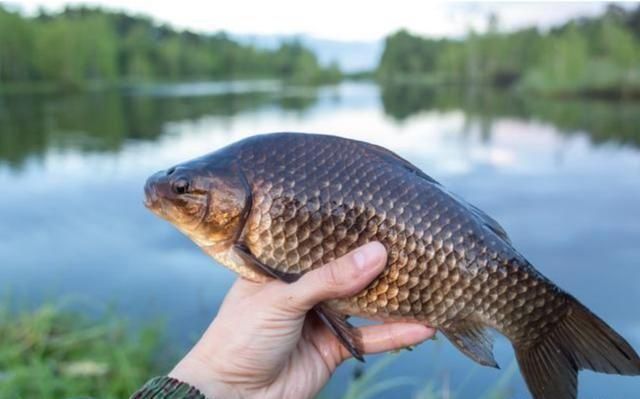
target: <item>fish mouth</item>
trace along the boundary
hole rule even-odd
[[[164,192],[168,183],[166,180],[166,172],[160,171],[149,177],[145,183],[144,188],[144,198],[143,203],[146,208],[159,215],[162,214],[163,204],[163,197],[166,193]]]
[[[144,186],[144,191],[145,197],[143,203],[146,208],[150,210],[155,211],[159,202],[159,199],[156,191],[149,179]]]

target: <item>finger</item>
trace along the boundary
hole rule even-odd
[[[319,268],[306,273],[296,282],[286,286],[284,290],[280,290],[286,297],[287,301],[293,309],[305,312],[317,304],[325,300],[343,297],[355,294],[367,286],[383,269],[386,263],[386,251],[383,245],[377,242],[371,242]]]
[[[365,353],[368,354],[378,353],[405,348],[409,346],[418,344],[433,337],[437,333],[435,329],[424,325],[413,323],[402,323],[398,322],[362,327],[359,329],[362,334],[362,340]],[[339,357],[342,361],[352,357],[351,353],[333,337],[340,354]]]

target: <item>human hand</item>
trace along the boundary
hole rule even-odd
[[[354,295],[368,285],[385,268],[386,252],[380,243],[369,243],[324,266],[309,272],[290,285],[276,280],[261,285],[239,278],[227,295],[217,315],[200,340],[172,371],[169,376],[190,384],[210,398],[310,398],[316,395],[326,383],[338,365],[351,356],[347,350],[311,310],[317,304],[326,300]],[[359,328],[365,353],[374,353],[398,349],[424,341],[436,334],[434,329],[415,323],[390,323]]]

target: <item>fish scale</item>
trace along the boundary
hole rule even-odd
[[[251,137],[213,153],[153,175],[146,184],[147,206],[191,237],[208,254],[243,277],[260,282],[274,277],[293,284],[301,275],[330,262],[371,241],[381,242],[387,250],[387,263],[381,274],[360,292],[348,298],[336,299],[314,306],[319,317],[353,355],[361,360],[364,349],[359,332],[345,320],[350,315],[385,321],[412,321],[438,328],[461,351],[479,364],[497,367],[492,351],[492,339],[486,330],[492,327],[512,342],[522,373],[534,399],[574,399],[577,394],[577,372],[581,369],[627,375],[640,375],[640,358],[630,345],[615,331],[574,298],[541,274],[514,248],[503,228],[484,212],[462,200],[413,165],[388,150],[367,143],[330,136],[292,133],[280,133]]]
[[[338,311],[351,315],[399,320],[422,320],[435,327],[448,325],[473,313],[512,339],[524,340],[555,320],[541,317],[518,318],[521,313],[543,312],[548,308],[552,314],[561,314],[564,301],[549,290],[535,287],[541,278],[515,250],[485,228],[463,204],[452,202],[448,193],[439,185],[421,178],[405,168],[370,155],[356,141],[336,146],[333,139],[325,139],[322,144],[301,142],[294,145],[280,143],[272,148],[250,145],[237,151],[237,159],[254,190],[255,204],[246,223],[246,245],[260,261],[286,273],[302,273],[325,264],[370,241],[380,241],[390,251],[388,264],[381,276],[355,297],[333,302]],[[521,291],[512,291],[508,300],[501,299],[507,288],[527,281],[536,282]],[[533,300],[541,305],[534,308],[525,304]]]

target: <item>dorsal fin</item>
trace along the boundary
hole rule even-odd
[[[441,184],[425,173],[417,167],[405,159],[401,157],[393,152],[383,147],[368,143],[361,142],[367,145],[368,149],[379,156],[383,159],[389,162],[393,163],[397,163],[409,171],[426,180],[437,185]]]
[[[507,233],[501,225],[494,219],[488,215],[483,211],[477,207],[469,203],[456,194],[449,191],[446,192],[453,197],[457,201],[462,205],[466,207],[471,213],[475,215],[484,226],[488,228],[502,239],[507,243],[511,245],[511,241]]]
[[[494,219],[488,215],[483,211],[475,206],[467,203],[472,212],[479,218],[480,218],[484,225],[490,229],[501,238],[508,243],[511,244],[511,241],[507,233],[501,225]]]
[[[397,163],[409,171],[422,178],[438,186],[443,190],[445,190],[440,183],[406,160],[388,149],[368,143],[363,143],[367,145],[368,149],[388,162]],[[512,242],[504,229],[497,221],[475,206],[467,202],[458,196],[452,193],[447,190],[447,192],[451,195],[458,201],[469,208],[469,210],[481,220],[484,225],[509,244]]]

